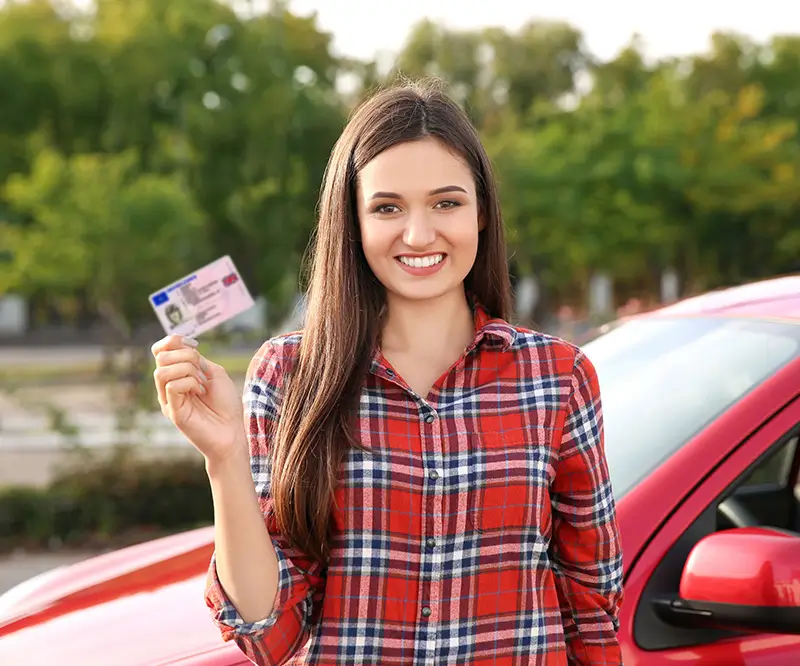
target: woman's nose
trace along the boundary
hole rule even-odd
[[[436,232],[432,223],[424,213],[409,214],[404,234],[404,241],[407,246],[414,248],[423,248],[432,244],[436,237]]]

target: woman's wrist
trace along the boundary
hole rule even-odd
[[[239,476],[245,469],[249,478],[250,474],[250,462],[248,442],[246,437],[243,432],[241,438],[223,455],[205,456],[205,464],[206,472],[212,482],[217,479],[230,476]]]

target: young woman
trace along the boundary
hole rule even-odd
[[[209,572],[206,600],[225,640],[233,640],[255,664],[422,664],[606,665],[622,663],[616,635],[621,597],[622,565],[613,498],[605,459],[598,381],[592,365],[580,350],[564,341],[509,325],[510,292],[503,228],[491,166],[475,131],[459,107],[435,89],[408,86],[382,91],[358,108],[332,152],[323,187],[304,331],[268,340],[250,364],[244,398],[244,428],[240,398],[223,368],[199,356],[193,340],[170,336],[155,345],[156,381],[162,409],[205,457],[214,503],[216,548]]]

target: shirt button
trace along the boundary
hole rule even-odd
[[[429,478],[435,480],[439,478],[439,474],[437,470],[431,470],[429,473]]]
[[[390,369],[386,369],[386,372],[387,376],[391,377],[395,376],[395,372],[392,369],[388,368]]]
[[[435,419],[435,416],[431,414],[430,414],[425,417],[425,422],[431,424],[429,423],[433,423]]]
[[[436,547],[436,540],[433,538],[429,537],[426,542],[427,546],[432,549]]]
[[[425,617],[430,617],[432,613],[432,610],[428,607],[423,607],[422,612],[422,616]]]

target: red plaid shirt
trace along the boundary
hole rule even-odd
[[[245,392],[254,481],[279,561],[279,589],[273,614],[255,623],[245,623],[220,587],[212,558],[205,598],[225,640],[233,640],[255,664],[478,665],[618,665],[622,663],[616,632],[622,593],[622,564],[613,497],[605,458],[598,383],[594,368],[579,349],[563,341],[491,318],[478,306],[474,342],[459,361],[435,384],[427,398],[418,397],[377,351],[360,400],[360,438],[368,451],[350,450],[340,476],[332,555],[325,569],[289,545],[276,527],[270,494],[269,435],[277,417],[282,378],[296,357],[300,333],[267,341],[253,360]]]

